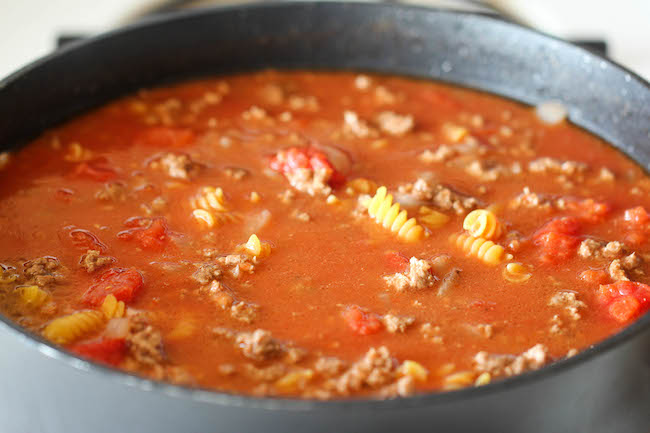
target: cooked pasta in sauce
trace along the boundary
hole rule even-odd
[[[141,92],[106,105],[47,132],[23,149],[2,155],[0,177],[0,263],[0,310],[15,322],[82,357],[154,379],[236,393],[325,399],[355,397],[385,398],[481,385],[543,366],[581,351],[623,328],[650,309],[650,289],[648,285],[650,181],[638,166],[597,138],[563,121],[552,125],[542,122],[533,108],[474,91],[398,77],[301,71],[267,71],[201,80]]]

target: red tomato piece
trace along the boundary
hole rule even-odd
[[[154,127],[151,127],[136,137],[135,141],[136,145],[142,145],[160,148],[179,147],[184,147],[193,143],[196,137],[194,132],[192,130],[184,128],[176,128],[161,126]]]
[[[568,208],[576,212],[579,216],[592,223],[603,222],[610,213],[613,208],[608,203],[602,202],[598,202],[592,199],[586,199],[579,201],[568,201]]]
[[[385,260],[387,269],[391,272],[403,272],[409,264],[409,259],[404,255],[400,253],[393,251],[388,251],[385,255]]]
[[[556,232],[548,232],[544,233],[535,240],[535,244],[541,246],[542,250],[540,258],[543,262],[550,263],[558,263],[572,257],[580,240],[576,237]]]
[[[126,354],[126,343],[124,338],[104,338],[97,341],[76,344],[69,347],[70,351],[80,356],[96,362],[107,364],[113,366],[118,366],[123,360]]]
[[[627,296],[622,296],[616,299],[609,305],[608,312],[613,318],[620,322],[626,322],[634,318],[639,315],[641,308],[641,303],[633,296],[629,295]]]
[[[96,181],[101,182],[105,182],[112,179],[116,177],[117,175],[116,171],[111,168],[104,165],[99,162],[80,162],[76,167],[73,173],[75,176],[85,178]]]
[[[533,237],[534,243],[542,248],[540,259],[544,262],[549,263],[558,263],[573,256],[576,248],[580,241],[578,237],[581,226],[579,219],[575,217],[562,217],[550,221],[536,232]]]
[[[600,302],[608,306],[608,311],[611,316],[621,322],[626,322],[636,317],[650,309],[650,286],[642,283],[629,281],[619,281],[614,283],[600,286],[598,292],[597,296]]]
[[[562,218],[557,218],[550,221],[543,226],[536,232],[535,237],[538,237],[543,234],[549,232],[554,232],[573,236],[577,236],[579,233],[581,228],[581,224],[579,219],[575,217],[560,217]]]
[[[112,268],[100,275],[96,283],[91,286],[82,296],[82,302],[87,305],[92,306],[97,306],[101,305],[107,295],[113,294],[118,301],[123,301],[127,303],[133,300],[134,298],[142,288],[144,283],[142,275],[135,269]]]
[[[373,334],[379,332],[382,328],[382,324],[379,320],[376,315],[363,311],[359,306],[349,306],[343,313],[343,317],[348,326],[351,328],[354,333],[364,336]]]
[[[650,216],[643,206],[638,206],[630,209],[627,209],[624,213],[624,220],[630,224],[636,226],[643,226],[647,224],[650,220]]]
[[[280,172],[284,174],[290,173],[297,169],[324,169],[330,172],[330,178],[328,182],[331,186],[337,186],[341,184],[345,181],[344,175],[338,171],[330,161],[325,153],[316,149],[309,147],[292,147],[280,151],[270,160],[269,165],[273,170]]]
[[[579,277],[581,280],[591,284],[597,284],[601,285],[606,284],[611,281],[608,273],[603,270],[586,270],[581,273]]]
[[[134,239],[138,242],[141,248],[153,251],[162,251],[165,247],[169,239],[168,232],[169,232],[165,218],[157,218],[151,219],[136,217],[126,221],[124,224],[133,228],[118,233],[117,237],[121,239],[128,240]],[[140,226],[145,222],[150,221],[149,226]]]

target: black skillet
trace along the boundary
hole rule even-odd
[[[10,150],[47,128],[127,92],[184,78],[269,67],[366,70],[438,79],[498,94],[531,104],[551,99],[562,100],[569,110],[571,120],[614,144],[647,169],[650,165],[650,87],[640,77],[590,52],[533,31],[489,17],[399,5],[327,2],[270,4],[213,9],[161,17],[71,45],[19,71],[0,83],[0,144]],[[151,382],[75,358],[0,317],[0,431],[13,433],[220,432],[238,433],[341,432],[570,432],[646,432],[650,427],[650,313],[622,332],[572,358],[537,371],[478,388],[385,401],[343,401],[321,402],[251,398]]]

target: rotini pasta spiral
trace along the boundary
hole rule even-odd
[[[407,241],[415,241],[421,239],[424,234],[424,228],[418,224],[415,218],[408,218],[406,210],[400,210],[400,203],[393,203],[393,199],[392,195],[388,194],[385,186],[379,187],[376,193],[367,203],[368,209],[368,213],[376,222],[397,235],[400,238]]]
[[[506,257],[505,249],[502,246],[484,238],[474,237],[465,233],[454,234],[450,237],[450,241],[467,254],[475,257],[487,264],[492,265],[497,265],[503,261]]]
[[[99,311],[85,310],[73,313],[53,320],[47,324],[42,333],[45,338],[57,344],[67,344],[99,330],[105,322],[105,314]]]
[[[21,299],[25,305],[31,308],[37,308],[41,306],[49,299],[49,293],[35,285],[31,285],[29,286],[23,286],[15,288],[19,294]]]
[[[515,283],[522,283],[530,279],[532,275],[527,266],[521,263],[513,262],[507,264],[504,268],[502,273],[505,280]]]
[[[202,187],[198,195],[190,199],[190,206],[193,208],[192,215],[195,219],[209,228],[216,227],[235,220],[238,218],[228,210],[226,204],[225,194],[221,188],[209,187]]]
[[[449,221],[450,217],[445,214],[426,206],[421,206],[419,210],[419,221],[423,224],[430,228],[436,229],[442,227]]]
[[[471,236],[480,237],[487,239],[497,239],[501,234],[501,225],[493,212],[485,209],[478,209],[469,213],[465,218],[463,223],[463,227]]]
[[[124,317],[125,313],[125,303],[122,301],[118,301],[113,294],[108,294],[105,298],[100,308],[101,311],[103,312],[107,319]]]

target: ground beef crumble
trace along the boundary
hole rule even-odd
[[[615,281],[629,281],[630,279],[629,274],[634,271],[641,272],[639,268],[643,263],[643,261],[636,253],[632,253],[622,258],[613,260],[608,267],[608,272],[611,278]]]
[[[376,116],[376,121],[381,131],[394,136],[401,136],[411,131],[414,126],[414,120],[412,115],[402,115],[389,111],[383,111]]]
[[[137,361],[143,365],[148,366],[152,366],[163,363],[166,359],[163,347],[163,342],[161,333],[150,324],[144,315],[135,315],[129,319],[129,330],[126,339],[127,347],[131,356]]]
[[[548,362],[547,347],[541,344],[537,344],[526,351],[519,355],[499,354],[491,354],[485,351],[478,352],[473,358],[474,366],[474,370],[478,372],[485,372],[489,373],[493,376],[511,376],[520,374],[526,371],[535,370],[539,369]]]
[[[213,281],[218,281],[222,276],[222,269],[218,264],[214,263],[204,263],[197,265],[197,270],[192,274],[191,278],[201,284],[205,285],[210,283]]]
[[[178,179],[188,180],[197,175],[201,165],[191,159],[188,155],[184,154],[167,153],[160,158],[157,162],[166,173],[170,177]]]
[[[62,277],[58,272],[62,267],[59,262],[55,257],[45,256],[26,262],[24,265],[23,273],[27,281],[42,287],[53,284],[56,284]]]
[[[590,259],[599,259],[603,258],[612,259],[617,259],[626,254],[627,249],[623,243],[617,241],[607,242],[591,239],[585,239],[580,245],[578,251],[578,255],[583,258]]]
[[[582,301],[578,300],[576,293],[568,291],[559,291],[551,297],[548,303],[549,306],[562,307],[566,312],[569,317],[573,320],[579,320],[581,317],[579,310],[586,308],[586,304]]]
[[[454,191],[446,186],[428,181],[423,178],[418,178],[415,182],[403,185],[398,188],[398,192],[409,196],[417,201],[430,203],[443,210],[454,210],[457,214],[461,214],[478,207],[479,203],[477,199]]]
[[[297,190],[308,194],[312,196],[323,195],[329,195],[333,189],[328,184],[332,174],[330,170],[322,168],[318,169],[298,168],[285,174],[286,177],[290,184]]]
[[[126,187],[122,183],[118,182],[111,182],[106,184],[95,193],[95,198],[100,201],[112,202],[123,201],[126,199]]]
[[[562,161],[554,158],[546,157],[541,157],[530,162],[528,166],[529,171],[533,173],[558,173],[570,176],[579,173],[583,173],[588,169],[588,165],[584,163],[576,161]]]
[[[96,270],[111,264],[115,262],[115,258],[108,256],[102,256],[99,250],[88,250],[85,254],[81,256],[80,261],[80,266],[85,269],[88,273],[92,273]]]
[[[380,318],[387,331],[391,333],[398,333],[396,332],[404,333],[408,327],[412,325],[415,321],[415,317],[409,316],[396,316],[392,314],[387,314]]]
[[[428,261],[412,257],[409,262],[409,268],[403,273],[398,273],[384,277],[385,280],[389,286],[394,288],[400,292],[409,289],[421,289],[430,287],[435,283],[436,279],[431,270],[431,265]]]
[[[354,391],[358,391],[367,387],[376,389],[388,386],[394,384],[400,380],[397,376],[397,364],[386,347],[382,347],[369,349],[362,359],[356,362],[338,378],[329,380],[326,385],[342,395],[347,395]],[[413,386],[407,386],[406,382],[411,382],[407,379],[402,385],[388,388],[381,393],[388,397],[393,393],[397,395],[409,395],[413,390]]]
[[[378,132],[375,129],[368,125],[368,123],[361,119],[357,113],[353,111],[346,110],[343,114],[343,132],[349,135],[359,138],[363,138],[376,137]]]

